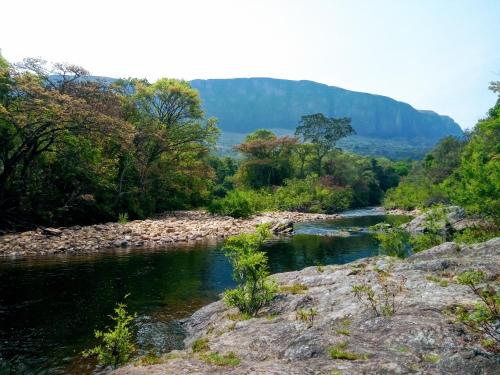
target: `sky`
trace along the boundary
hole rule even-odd
[[[147,78],[151,81],[164,77],[188,79],[203,78],[268,77],[298,80],[307,79],[352,90],[384,95],[406,102],[419,109],[427,109],[451,116],[464,128],[471,128],[495,102],[496,96],[487,90],[490,80],[500,80],[500,0],[211,0],[122,0],[118,1],[106,0],[7,0],[1,3],[0,42],[3,56],[13,63],[28,57],[41,57],[49,61],[75,63],[100,76]]]

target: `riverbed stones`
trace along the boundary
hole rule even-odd
[[[476,374],[489,375],[498,374],[499,366],[498,355],[481,345],[480,339],[455,320],[449,309],[457,304],[474,304],[479,300],[467,287],[456,283],[456,276],[468,269],[480,269],[485,272],[489,281],[498,287],[498,275],[500,268],[500,237],[471,247],[447,243],[412,256],[406,260],[384,257],[374,257],[339,266],[309,267],[299,271],[271,275],[281,286],[302,285],[299,293],[281,292],[258,317],[246,320],[235,320],[236,310],[227,308],[221,300],[207,305],[180,323],[186,331],[185,350],[177,351],[162,359],[159,364],[147,366],[128,365],[115,371],[113,375],[174,374],[285,374],[289,375],[318,374],[436,374],[465,375]],[[395,299],[396,313],[389,317],[376,316],[370,307],[357,300],[352,293],[352,286],[361,284],[370,285],[377,293],[381,293],[382,283],[388,281],[402,282],[402,286]],[[208,350],[222,355],[233,351],[242,362],[236,366],[217,366],[206,362],[201,355],[190,350],[193,341],[201,338],[207,339]],[[314,309],[317,314],[312,322],[301,320],[296,312],[300,309]],[[341,348],[344,354],[335,359],[330,353],[332,348]]]
[[[235,219],[231,217],[211,215],[203,211],[177,211],[162,215],[154,219],[138,220],[123,224],[113,223],[101,224],[83,227],[79,226],[63,228],[45,228],[19,233],[0,236],[0,256],[17,256],[71,253],[72,254],[98,252],[104,249],[121,248],[133,248],[144,247],[149,248],[162,247],[191,242],[225,238],[236,234],[250,232],[254,230],[256,226],[262,223],[269,223],[274,234],[288,234],[292,232],[294,223],[307,221],[331,219],[339,217],[339,215],[312,214],[292,212],[282,212],[264,213],[248,219]]]

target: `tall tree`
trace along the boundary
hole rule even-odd
[[[296,139],[287,136],[283,137],[278,137],[271,131],[264,129],[259,129],[247,136],[244,142],[236,146],[235,149],[243,154],[246,158],[242,165],[238,174],[238,178],[244,185],[254,188],[259,188],[268,186],[279,185],[287,178],[291,176],[292,170],[291,157],[293,149],[296,143]]]
[[[300,138],[305,142],[309,142],[313,144],[315,149],[318,176],[321,176],[322,172],[322,162],[327,153],[335,148],[337,142],[341,139],[356,133],[352,127],[350,118],[327,118],[321,113],[315,113],[317,114],[306,115],[302,116],[299,126],[296,128],[295,135]]]

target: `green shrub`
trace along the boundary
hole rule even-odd
[[[397,282],[389,280],[385,277],[380,277],[379,275],[378,280],[380,287],[380,292],[375,292],[371,285],[366,283],[352,286],[352,292],[357,299],[364,305],[371,309],[375,316],[379,317],[381,316],[388,317],[392,316],[396,313],[399,306],[396,302],[396,298],[404,289],[404,279]]]
[[[409,233],[402,229],[398,228],[393,228],[382,225],[376,225],[369,228],[375,232],[374,236],[379,243],[380,248],[380,252],[385,255],[393,256],[403,258],[407,255],[408,245],[409,237],[410,239]]]
[[[353,201],[353,194],[352,189],[334,186],[330,187],[322,185],[319,178],[315,176],[309,176],[304,179],[293,179],[285,180],[285,185],[277,189],[275,193],[275,197],[276,207],[282,210],[290,211],[309,212],[319,213],[324,212],[328,213],[342,211],[348,209],[351,205]]]
[[[208,342],[209,341],[208,338],[201,338],[199,339],[198,339],[193,342],[191,347],[193,352],[200,352],[205,351],[209,349]]]
[[[497,330],[499,319],[500,321],[500,294],[495,287],[488,285],[482,287],[478,286],[485,281],[486,276],[483,271],[474,270],[470,270],[462,273],[457,279],[460,284],[468,286],[474,294],[480,298],[480,302],[476,303],[472,308],[465,306],[458,306],[455,311],[458,321],[470,328],[474,332],[488,336],[490,346],[495,346],[498,351],[500,344],[500,335]],[[495,344],[490,341],[493,340]]]
[[[216,352],[212,352],[208,353],[202,353],[199,358],[210,364],[218,366],[235,366],[239,365],[241,361],[234,352],[230,352],[226,355],[222,355]]]
[[[447,232],[446,228],[448,224],[446,213],[446,208],[438,205],[427,211],[424,226],[425,232],[421,234],[411,235],[410,241],[413,252],[419,252],[441,244],[447,240]]]
[[[126,224],[129,220],[128,213],[120,213],[118,216],[118,223],[122,224]]]
[[[208,211],[213,214],[225,215],[234,217],[235,218],[246,218],[257,212],[256,205],[251,195],[247,192],[239,190],[232,190],[223,198],[218,198],[212,201],[208,207]]]
[[[263,225],[257,228],[256,232],[251,234],[242,234],[228,238],[224,245],[224,251],[229,258],[233,266],[233,277],[238,284],[235,289],[226,290],[224,294],[224,300],[226,304],[232,307],[237,307],[241,313],[248,314],[254,317],[259,311],[263,307],[273,299],[278,289],[277,283],[267,280],[269,273],[266,254],[258,250],[263,243],[270,238],[271,234],[268,226]]]
[[[95,330],[95,337],[102,340],[102,344],[88,350],[82,352],[83,357],[97,356],[99,363],[103,366],[111,366],[114,368],[128,361],[135,348],[132,342],[132,336],[129,327],[136,315],[129,315],[126,310],[126,304],[120,303],[114,309],[116,315],[110,317],[115,323],[115,327],[106,332]]]
[[[496,237],[500,236],[500,232],[497,226],[492,225],[491,227],[474,227],[465,229],[461,232],[454,235],[453,240],[458,243],[471,244],[476,243],[483,242]]]
[[[317,310],[313,308],[308,309],[310,310],[302,309],[298,309],[296,312],[296,316],[297,320],[300,320],[304,322],[309,326],[307,327],[312,327],[314,322],[314,318],[318,315]]]

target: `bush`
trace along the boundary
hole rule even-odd
[[[379,225],[370,228],[370,230],[375,230],[375,237],[379,243],[380,247],[380,252],[385,255],[394,256],[401,258],[403,258],[407,255],[409,235],[405,230],[398,228],[390,228]]]
[[[129,327],[136,315],[129,315],[126,310],[126,304],[120,303],[114,309],[116,315],[110,317],[115,323],[115,327],[106,332],[95,330],[95,337],[102,340],[102,344],[88,350],[82,352],[83,357],[97,356],[100,365],[116,367],[127,362],[134,350],[134,346],[132,342],[132,336]]]
[[[239,190],[232,190],[223,198],[218,198],[212,201],[212,202],[208,207],[208,211],[213,214],[225,215],[234,217],[235,218],[246,218],[257,212],[256,205],[251,193]]]
[[[320,179],[315,176],[309,176],[304,179],[291,179],[285,181],[285,185],[277,189],[275,195],[276,206],[281,210],[318,213],[323,212],[331,213],[348,209],[351,205],[353,200],[353,194],[351,188],[344,188],[336,186],[328,187],[321,184]]]
[[[447,198],[444,192],[438,187],[440,186],[433,185],[425,178],[420,179],[415,178],[415,181],[404,180],[397,187],[387,190],[383,202],[383,206],[388,209],[399,208],[409,210],[417,208],[427,207],[435,204],[447,202]]]
[[[480,287],[479,284],[484,282],[486,278],[484,272],[477,270],[469,270],[459,275],[458,280],[459,284],[468,286],[475,295],[480,298],[480,302],[476,303],[472,308],[461,306],[456,307],[457,320],[465,325],[473,331],[482,335],[488,336],[489,347],[499,349],[500,341],[500,335],[498,331],[498,323],[500,319],[500,295],[496,289],[492,286],[487,285],[484,287]]]
[[[231,261],[234,270],[233,277],[239,285],[234,289],[226,290],[224,294],[224,300],[226,304],[232,307],[237,307],[241,313],[256,316],[259,310],[273,299],[278,289],[276,283],[266,279],[269,274],[267,262],[267,257],[265,253],[257,250],[271,235],[268,226],[260,226],[255,233],[238,235],[229,238],[224,245],[224,251]]]

